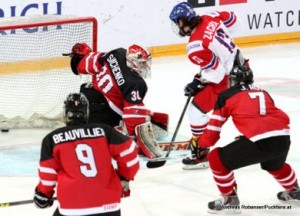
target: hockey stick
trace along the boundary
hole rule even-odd
[[[0,203],[0,208],[8,207],[13,206],[28,204],[30,204],[34,202],[33,200],[24,200],[22,201],[8,202],[4,203]],[[57,200],[57,198],[55,197],[51,198],[54,200]]]
[[[74,53],[62,53],[62,56],[70,56]]]
[[[174,133],[170,143],[168,151],[164,159],[166,160],[152,161],[148,161],[146,165],[149,168],[157,168],[163,166],[166,162],[166,161],[170,154],[173,148],[173,144],[175,140],[181,124],[185,113],[188,105],[192,96],[193,95],[189,95],[187,99],[186,103],[180,117],[178,122]]]
[[[173,157],[165,157],[161,158],[161,157],[150,159],[151,158],[146,158],[143,160],[154,162],[163,161],[171,159],[176,159],[180,158],[185,157],[189,154],[186,153],[182,153],[182,154],[177,155]]]

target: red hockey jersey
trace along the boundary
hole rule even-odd
[[[139,168],[139,160],[135,144],[132,139],[120,133],[108,126],[100,124],[87,124],[80,126],[69,126],[58,129],[52,132],[45,137],[42,142],[39,172],[40,181],[38,185],[38,190],[43,193],[49,196],[53,193],[55,187],[57,186],[57,197],[59,204],[59,210],[62,215],[85,215],[102,213],[120,210],[120,202],[122,189],[120,180],[115,170],[126,179],[133,180]],[[112,163],[113,158],[116,162],[116,168]]]
[[[93,78],[93,85],[95,89],[99,91],[104,95],[112,109],[122,117],[128,131],[128,135],[134,135],[134,130],[135,126],[146,122],[146,118],[150,115],[150,111],[145,108],[143,101],[147,92],[147,85],[144,79],[126,65],[126,49],[122,48],[118,48],[107,53],[92,52],[83,57],[80,61],[76,63],[76,68],[79,73],[84,74],[91,74]]]
[[[214,83],[220,83],[226,74],[228,75],[233,65],[234,60],[237,50],[237,46],[234,44],[230,35],[232,32],[236,31],[237,21],[236,15],[232,12],[223,11],[221,12],[214,12],[201,16],[201,21],[191,35],[187,47],[188,56],[191,62],[198,65],[203,69],[201,75],[204,80]]]
[[[220,94],[217,101],[212,115],[206,129],[198,142],[201,147],[209,147],[214,145],[219,139],[222,125],[226,122],[229,117],[231,117],[234,124],[241,134],[242,134],[247,138],[254,142],[263,139],[276,136],[289,135],[289,118],[287,114],[275,106],[274,102],[271,97],[266,91],[262,90],[255,86],[251,85],[238,85],[225,91]]]

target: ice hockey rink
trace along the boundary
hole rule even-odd
[[[210,215],[207,211],[207,203],[219,197],[219,193],[216,187],[209,169],[187,171],[182,169],[181,158],[176,158],[177,152],[171,152],[170,156],[175,158],[170,160],[162,167],[154,169],[145,168],[145,162],[141,160],[141,168],[134,181],[130,183],[131,187],[131,197],[122,200],[121,209],[123,216],[195,216]],[[291,43],[280,45],[271,45],[252,48],[242,48],[243,55],[249,59],[254,73],[256,85],[270,92],[278,107],[287,112],[291,120],[291,135],[292,143],[288,160],[300,178],[300,96],[300,43]],[[6,202],[27,200],[32,199],[35,186],[38,182],[37,173],[40,142],[49,130],[45,129],[16,129],[6,133],[0,133],[0,203]],[[193,76],[198,70],[185,56],[175,56],[171,57],[153,58],[152,77],[147,81],[149,89],[145,103],[152,111],[167,112],[170,116],[169,130],[173,133],[187,98],[183,96],[183,88],[186,83],[190,82]],[[260,169],[260,165],[254,165],[234,171],[238,185],[238,193],[241,203],[243,216],[262,215],[278,215],[293,216],[300,215],[300,203],[288,204],[279,202],[276,197],[277,193],[282,190],[278,183],[266,172]],[[45,210],[36,208],[33,204],[22,205],[0,208],[0,216],[51,216],[57,205],[57,201],[53,206]],[[222,146],[232,141],[238,134],[230,119],[224,126],[221,134],[221,138],[216,146]],[[181,136],[191,137],[187,116],[186,114],[179,131]]]

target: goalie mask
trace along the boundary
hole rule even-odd
[[[232,69],[230,73],[230,85],[231,87],[236,85],[251,84],[254,82],[253,78],[253,74],[252,70],[248,67],[243,65],[244,66],[237,66]]]
[[[151,74],[151,70],[152,56],[150,52],[149,52],[147,48],[144,48],[138,45],[136,45],[134,44],[127,48],[126,57],[127,66],[132,69],[140,75],[141,77],[146,78],[150,78]]]
[[[87,123],[88,118],[89,114],[89,104],[87,98],[81,93],[73,93],[69,94],[64,102],[64,120],[67,126],[68,125],[78,125],[82,124]]]

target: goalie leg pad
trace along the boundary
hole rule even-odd
[[[147,157],[151,159],[154,158],[161,157],[163,154],[163,152],[159,146],[154,136],[152,126],[153,125],[149,122],[147,122],[136,126],[135,128],[136,140],[138,146],[145,155]]]
[[[163,139],[168,136],[168,128],[169,118],[168,114],[163,113],[153,112],[151,116],[151,121],[153,129],[154,137],[155,135],[156,140],[160,140]]]
[[[152,122],[153,133],[156,140],[162,140],[168,136],[168,131],[163,129],[159,126]]]

